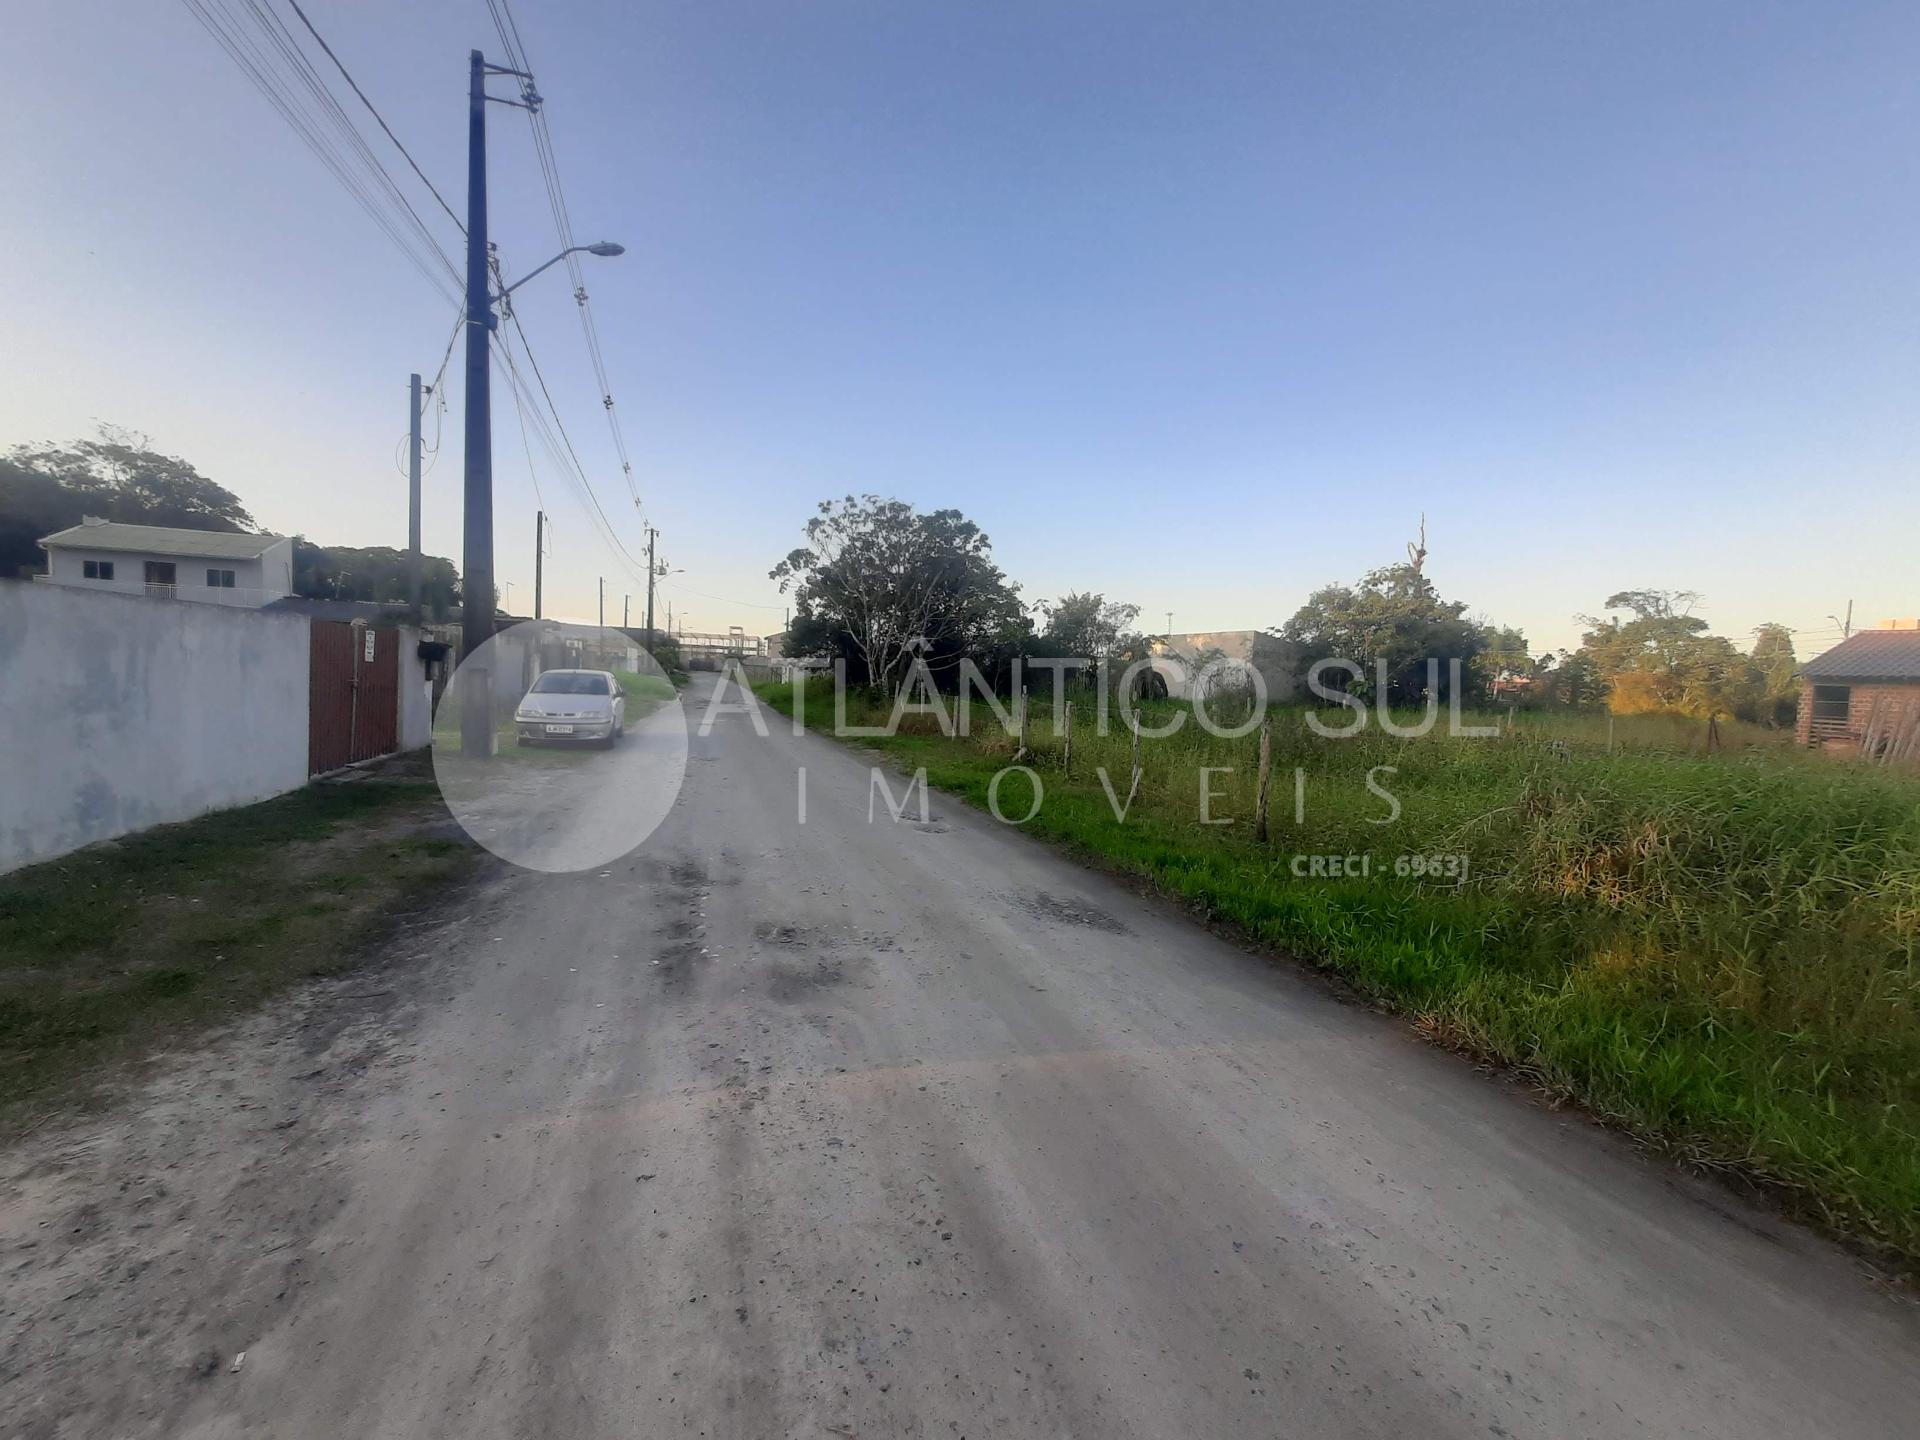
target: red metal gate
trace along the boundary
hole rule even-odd
[[[398,749],[399,631],[340,622],[315,620],[310,623],[310,692],[309,773],[319,774]]]

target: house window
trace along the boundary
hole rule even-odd
[[[83,561],[83,577],[90,580],[112,581],[114,577],[114,562],[88,559]]]
[[[144,562],[144,580],[148,586],[172,586],[176,584],[176,567],[173,562],[148,561]]]
[[[1816,685],[1813,689],[1811,719],[1816,726],[1824,724],[1843,726],[1848,722],[1850,711],[1850,687],[1843,685]]]
[[[210,569],[206,571],[207,579],[207,587],[212,588],[235,588],[235,571],[231,569]]]

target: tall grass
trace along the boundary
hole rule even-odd
[[[1124,802],[1134,742],[1123,728],[1095,734],[1089,705],[1076,705],[1070,772],[1050,709],[1035,703],[1029,735],[1046,802],[1026,827],[1144,877],[1250,935],[1336,970],[1363,991],[1403,1008],[1437,1039],[1524,1069],[1549,1087],[1696,1160],[1770,1182],[1830,1226],[1920,1263],[1920,778],[1801,753],[1758,727],[1725,727],[1719,754],[1704,754],[1705,726],[1645,716],[1616,721],[1609,751],[1605,719],[1526,717],[1497,739],[1448,737],[1394,738],[1376,724],[1344,741],[1314,735],[1300,710],[1274,709],[1271,838],[1252,835],[1258,739],[1221,740],[1188,721],[1175,736],[1142,742],[1143,781],[1126,821],[1117,820],[1095,773],[1102,766]],[[930,717],[911,717],[896,738],[866,741],[977,804],[1018,746],[976,702],[967,740],[943,737]],[[1296,877],[1294,855],[1373,855],[1374,873],[1358,880]],[[1401,856],[1465,855],[1465,880],[1395,875]],[[1028,782],[1009,777],[1000,788],[1003,813],[1025,813]],[[808,724],[831,731],[831,694],[807,695]],[[1200,823],[1200,769],[1209,767],[1210,815],[1231,825]],[[855,723],[878,723],[886,709],[870,701],[852,706]],[[1365,782],[1375,777],[1400,803],[1398,819]],[[781,685],[762,694],[790,714],[791,692]],[[1179,705],[1148,706],[1149,724],[1170,720]],[[1304,778],[1302,818],[1296,820],[1296,773]]]

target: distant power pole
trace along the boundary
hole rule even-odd
[[[421,490],[422,454],[422,382],[419,373],[410,375],[409,485],[409,552],[408,559],[410,614],[415,625],[420,624],[422,600],[421,558],[422,540]]]
[[[622,626],[623,630],[630,627],[629,606],[630,608],[630,595],[623,594]]]
[[[1166,633],[1170,640],[1172,634],[1172,618],[1173,612],[1169,611],[1166,614],[1167,627]]]
[[[655,543],[658,532],[650,525],[647,530],[647,567],[646,626],[648,645],[654,644],[654,594],[656,570],[655,557]]]
[[[599,577],[599,609],[598,622],[600,627],[604,629],[604,600],[605,596],[604,585],[604,577]]]
[[[544,511],[536,511],[536,550],[534,576],[534,607],[533,614],[535,619],[542,618],[542,599],[544,536]]]

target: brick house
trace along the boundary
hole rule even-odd
[[[1800,669],[1802,684],[1797,717],[1797,740],[1802,745],[1824,744],[1830,741],[1859,741],[1871,720],[1878,729],[1910,715],[1920,715],[1920,622],[1904,620],[1883,623],[1880,628],[1862,631],[1811,660]]]

